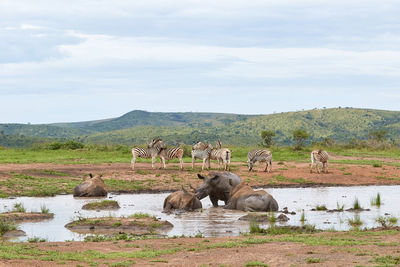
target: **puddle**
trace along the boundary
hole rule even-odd
[[[191,212],[180,214],[162,214],[162,207],[164,199],[170,193],[161,193],[159,194],[123,194],[119,195],[109,194],[109,198],[118,201],[121,208],[115,211],[94,211],[81,209],[84,204],[91,202],[98,201],[98,199],[76,199],[69,195],[61,195],[54,197],[39,198],[21,197],[14,199],[0,199],[0,212],[10,211],[16,202],[23,203],[27,211],[40,211],[41,205],[45,205],[55,215],[53,219],[40,222],[28,222],[19,224],[21,230],[25,231],[27,235],[13,240],[25,241],[29,238],[34,237],[46,238],[48,241],[83,240],[85,235],[72,232],[63,226],[81,216],[86,217],[117,216],[128,216],[134,213],[141,212],[148,213],[162,219],[167,220],[173,224],[174,228],[167,233],[167,236],[194,235],[200,232],[205,236],[236,236],[249,230],[249,222],[237,220],[248,213],[220,208],[213,208],[208,198],[202,200],[203,212]],[[348,230],[350,227],[347,221],[355,216],[355,212],[340,212],[330,213],[323,211],[310,211],[318,205],[325,205],[329,209],[337,209],[337,204],[344,205],[345,209],[350,208],[357,197],[362,207],[371,209],[359,213],[361,219],[364,223],[362,227],[375,227],[380,225],[375,222],[376,217],[383,216],[387,213],[395,217],[400,218],[400,207],[397,203],[400,186],[360,186],[356,187],[332,187],[310,188],[265,188],[267,192],[271,193],[278,202],[281,211],[285,206],[290,211],[296,211],[295,215],[286,214],[291,219],[283,225],[301,225],[300,219],[303,208],[305,213],[306,223],[315,225],[318,229],[325,229]],[[379,191],[383,205],[379,208],[370,205],[371,198],[376,196]]]

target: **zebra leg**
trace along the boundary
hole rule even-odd
[[[134,166],[135,164],[136,158],[134,157],[131,162],[131,169],[134,170]]]
[[[207,158],[203,158],[202,166],[202,170],[203,172],[206,162]]]
[[[317,161],[316,166],[318,175],[319,174],[320,174],[319,164]]]
[[[163,169],[167,169],[166,168],[165,158],[164,157],[160,157],[162,158],[160,159],[163,165]]]
[[[195,159],[194,155],[193,157],[192,155],[192,169],[194,169]],[[204,162],[204,161],[203,160],[203,162]],[[204,165],[204,164],[203,163],[203,165]]]
[[[152,158],[152,169],[156,168],[154,166],[154,164],[156,159],[154,155]]]
[[[184,170],[183,163],[183,159],[181,158],[179,158],[180,164],[180,170]]]
[[[210,158],[207,159],[208,165],[208,170],[210,170],[210,160],[211,162]]]

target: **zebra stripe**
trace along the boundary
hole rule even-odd
[[[219,161],[218,162],[218,168],[219,170],[220,166],[221,161],[224,165],[224,171],[229,170],[230,159],[231,157],[231,152],[229,149],[225,148],[221,148],[219,149],[212,149],[208,161],[209,169],[210,167],[210,159]]]
[[[253,150],[249,151],[248,156],[247,154],[248,159],[248,163],[249,171],[251,171],[253,169],[254,165],[257,161],[262,162],[266,162],[266,166],[264,171],[270,172],[272,169],[272,155],[270,151],[265,149],[259,149],[257,150]],[[269,166],[269,171],[268,169]]]
[[[154,170],[154,165],[155,159],[157,155],[159,150],[158,150],[155,148],[148,148],[134,147],[132,150],[132,152],[133,158],[131,162],[131,166],[132,170],[134,170],[135,162],[136,162],[136,158],[140,157],[143,158],[152,158],[152,167]]]
[[[324,150],[315,150],[311,152],[311,160],[310,173],[312,173],[313,166],[315,165],[318,173],[320,173],[320,171],[318,167],[320,162],[321,164],[322,162],[322,172],[328,173],[327,167],[328,165],[329,156],[327,152]]]
[[[192,168],[194,169],[195,160],[196,158],[201,159],[203,160],[202,169],[203,170],[204,170],[205,162],[209,159],[212,148],[211,144],[207,144],[200,142],[199,142],[194,145],[193,145],[191,154],[192,156]]]
[[[180,169],[183,170],[183,158],[182,160],[183,154],[183,149],[179,147],[175,147],[170,149],[167,149],[165,144],[162,141],[162,139],[153,139],[153,141],[148,146],[154,148],[158,151],[157,155],[160,159],[163,164],[163,168],[166,169],[166,165],[165,160],[171,160],[177,158],[180,162]]]

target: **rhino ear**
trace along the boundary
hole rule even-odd
[[[186,189],[185,189],[183,185],[181,187],[183,192],[186,194],[188,193]]]
[[[229,179],[229,185],[233,186],[233,180],[231,179]]]
[[[197,174],[197,175],[199,179],[204,179],[205,177],[200,174]]]
[[[216,182],[218,178],[218,175],[214,176],[214,177],[210,179],[210,182]]]

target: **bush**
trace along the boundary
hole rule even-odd
[[[81,149],[85,147],[85,146],[83,143],[72,140],[68,141],[63,143],[58,141],[51,143],[47,145],[47,149],[51,150],[68,149],[73,150],[77,149]]]

